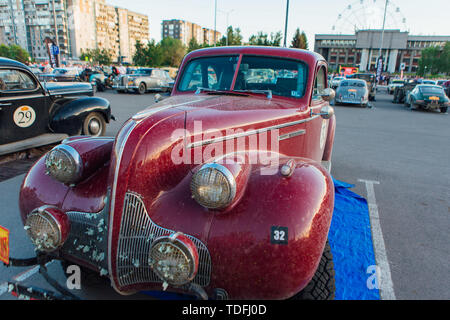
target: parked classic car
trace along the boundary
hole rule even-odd
[[[336,89],[339,85],[340,82],[346,78],[343,77],[337,76],[332,78],[330,87],[333,89]]]
[[[91,84],[80,83],[40,83],[34,74],[23,64],[16,61],[0,57],[0,155],[48,144],[55,143],[71,135],[81,134],[98,136],[104,134],[106,125],[111,119],[111,113],[108,100],[98,97],[94,97]]]
[[[365,80],[355,79],[346,79],[341,81],[336,91],[335,100],[335,105],[346,104],[356,104],[365,107],[369,107],[369,91]]]
[[[77,68],[73,67],[74,68],[55,68],[52,73],[48,74],[45,73],[39,74],[38,78],[40,81],[51,82],[81,82],[82,80],[80,76],[81,72],[81,70]]]
[[[114,80],[113,89],[120,93],[126,92],[130,90],[138,93],[143,94],[150,90],[170,91],[173,85],[173,79],[169,75],[167,71],[161,69],[151,68],[139,68],[141,69],[133,70],[131,74],[122,75],[118,77]]]
[[[388,93],[393,95],[396,87],[401,87],[405,82],[405,80],[399,79],[392,79],[389,84],[388,87]]]
[[[375,101],[376,89],[376,77],[374,74],[370,73],[354,73],[356,74],[348,75],[347,78],[354,79],[361,79],[366,81],[369,92],[369,101]]]
[[[327,63],[321,55],[307,50],[269,47],[235,46],[196,50],[185,56],[171,96],[133,116],[123,126],[115,138],[70,138],[40,159],[26,176],[20,192],[20,212],[26,231],[37,248],[41,263],[56,258],[108,276],[115,290],[122,294],[130,294],[143,290],[167,290],[196,296],[202,299],[271,299],[304,298],[333,299],[335,289],[332,256],[327,238],[334,207],[334,184],[329,172],[336,124],[333,108],[329,104],[335,92],[327,87]],[[245,81],[246,74],[260,68],[273,70],[277,74],[296,74],[293,78],[278,77],[275,83],[250,83]],[[36,260],[10,259],[12,265],[34,264]],[[201,70],[201,85],[192,77]]]
[[[404,104],[411,109],[418,108],[428,110],[439,110],[443,113],[446,113],[450,104],[450,99],[446,95],[443,88],[441,86],[435,85],[420,84],[415,87],[408,95]]]
[[[405,103],[407,97],[410,91],[412,91],[418,83],[419,82],[415,79],[411,79],[407,81],[401,86],[399,86],[395,87],[394,92],[393,103]]]

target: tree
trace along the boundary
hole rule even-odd
[[[290,46],[291,48],[308,49],[308,44],[306,35],[303,30],[301,33],[299,28],[296,29],[296,30]]]
[[[19,62],[26,63],[30,61],[30,56],[28,52],[24,49],[18,45],[13,44],[13,45],[8,46],[4,44],[0,44],[0,56],[1,56],[19,61]]]
[[[195,37],[192,37],[188,44],[187,52],[189,53],[190,52],[199,49],[203,47],[203,45],[199,44],[196,39]]]
[[[234,28],[230,25],[227,29],[227,34],[222,37],[217,44],[219,46],[223,46],[227,45],[231,46],[242,45],[242,41],[243,37],[241,34],[241,32],[240,28],[232,29]]]
[[[282,34],[280,30],[276,33],[271,33],[269,38],[268,33],[262,33],[264,32],[260,31],[256,35],[252,35],[249,39],[249,43],[250,45],[271,46],[280,46],[282,38]]]
[[[81,50],[80,60],[84,60],[88,59],[86,60],[102,65],[108,65],[112,63],[112,56],[110,52],[108,51],[109,50],[96,48],[97,49],[88,49],[85,51]]]
[[[179,67],[183,58],[186,53],[186,48],[179,39],[175,39],[170,37],[168,37],[161,40],[160,45],[162,56],[162,65],[167,66],[175,67]]]
[[[418,67],[417,74],[421,76],[425,76],[427,74],[450,73],[450,42],[446,42],[445,47],[435,46],[424,49],[421,53],[421,57],[418,63]]]

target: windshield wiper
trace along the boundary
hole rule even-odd
[[[218,94],[231,95],[235,95],[244,96],[246,95],[242,93],[238,93],[230,91],[213,89],[211,88],[197,87],[195,94],[198,94],[202,92],[203,91],[209,94]]]
[[[235,90],[233,91],[240,92],[244,92],[257,93],[266,94],[266,95],[268,99],[272,99],[272,90],[268,89],[263,89],[259,90]]]

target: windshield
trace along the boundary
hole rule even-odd
[[[150,69],[137,69],[139,70],[135,70],[131,72],[131,74],[136,75],[151,75],[152,70]]]
[[[198,88],[204,88],[216,90],[230,90],[235,70],[238,60],[238,55],[230,56],[208,57],[191,60],[184,69],[178,88],[179,91],[194,91]]]
[[[365,83],[361,81],[342,81],[340,84],[341,87],[347,86],[352,87],[365,87]]]
[[[235,85],[234,90],[239,91],[243,91],[270,90],[275,95],[297,98],[303,97],[305,92],[307,78],[307,67],[304,63],[300,61],[277,58],[258,56],[246,56],[244,55],[238,72]]]
[[[392,83],[395,84],[402,84],[405,82],[402,80],[393,80]]]
[[[420,87],[420,91],[424,94],[443,94],[443,88],[435,87]]]

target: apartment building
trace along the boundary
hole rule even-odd
[[[322,55],[328,62],[331,69],[338,70],[339,65],[343,65],[359,67],[360,71],[375,71],[380,48],[382,30],[361,30],[352,35],[326,34],[319,34],[315,35],[315,40],[314,51]],[[418,62],[421,56],[421,51],[426,48],[433,46],[444,46],[446,41],[450,41],[450,36],[421,36],[411,35],[407,32],[402,32],[399,30],[385,30],[381,47],[381,52],[384,62],[383,71],[391,72],[399,72],[401,64],[405,65],[405,72],[416,72],[418,67]]]
[[[148,16],[110,5],[104,0],[0,0],[0,42],[8,44],[17,44],[28,50],[31,56],[37,60],[48,60],[48,55],[44,43],[44,38],[49,37],[55,41],[60,48],[60,58],[65,59],[78,58],[84,50],[100,48],[108,50],[111,54],[114,61],[132,62],[136,41],[147,42],[149,38],[149,21]]]
[[[34,59],[41,60],[48,59],[47,49],[44,43],[45,37],[51,37],[60,48],[60,53],[63,58],[71,55],[71,41],[69,31],[69,20],[67,14],[67,2],[64,0],[0,0],[0,42],[8,45],[15,44],[19,45],[27,50]]]
[[[193,37],[196,39],[197,43],[206,43],[210,45],[214,44],[214,32],[216,36],[216,42],[220,39],[222,33],[202,27],[200,25],[184,20],[173,19],[171,20],[162,20],[162,39],[169,37],[181,40],[182,43],[187,46]]]

